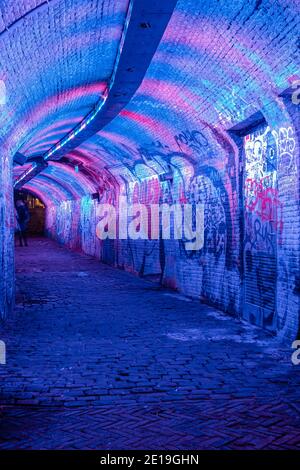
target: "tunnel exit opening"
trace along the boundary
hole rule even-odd
[[[280,235],[282,220],[281,206],[278,196],[278,180],[277,169],[278,137],[276,131],[270,127],[260,111],[228,132],[239,147],[239,162],[240,166],[239,179],[240,206],[239,210],[240,230],[240,251],[242,283],[242,301],[241,310],[243,319],[267,330],[272,334],[276,334],[277,324],[277,265],[278,261],[277,248],[278,239]]]

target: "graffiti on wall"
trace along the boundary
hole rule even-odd
[[[189,130],[185,130],[174,136],[175,141],[180,150],[184,152],[188,147],[192,151],[196,152],[197,156],[204,156],[206,159],[215,157],[214,150],[209,143],[209,142],[203,131],[197,130],[187,131]]]
[[[208,298],[214,302],[221,302],[221,298],[225,296],[223,287],[227,280],[226,272],[237,268],[233,266],[233,217],[237,206],[236,155],[222,134],[211,136],[211,129],[189,130],[185,129],[174,135],[174,147],[164,145],[158,141],[130,150],[129,146],[119,146],[119,155],[123,152],[121,165],[113,165],[107,168],[117,177],[121,177],[124,184],[123,193],[131,203],[155,204],[159,203],[176,204],[188,203],[193,204],[200,203],[204,205],[204,247],[197,251],[189,251],[185,249],[185,240],[175,240],[172,245],[164,240],[143,240],[137,241],[127,240],[122,243],[120,259],[125,267],[132,266],[134,271],[144,275],[157,273],[162,280],[167,280],[174,287],[179,287],[184,290],[189,288],[186,283],[192,284],[194,280],[184,278],[181,274],[183,265],[195,272],[202,271],[198,287],[195,291],[198,295]],[[237,307],[236,289],[225,288],[228,304]],[[106,145],[106,151],[113,154],[114,150]],[[176,272],[171,272],[170,265],[176,266]],[[219,286],[216,290],[216,280]],[[126,166],[122,165],[126,159]],[[171,261],[176,259],[176,263]]]
[[[196,129],[183,129],[174,136],[173,144],[165,145],[159,141],[145,143],[138,147],[106,141],[96,149],[107,160],[106,173],[111,175],[116,184],[109,184],[105,181],[104,189],[100,194],[100,202],[117,203],[118,196],[126,196],[128,203],[157,204],[188,204],[195,205],[200,202],[204,207],[204,244],[200,250],[186,250],[185,244],[186,240],[167,240],[160,236],[157,240],[133,240],[129,238],[125,240],[99,240],[90,236],[91,231],[96,234],[95,227],[98,223],[95,202],[89,199],[83,200],[71,209],[65,204],[53,214],[54,226],[56,217],[56,232],[61,240],[65,239],[70,246],[76,247],[81,244],[85,252],[96,256],[105,261],[141,275],[155,278],[164,284],[179,289],[189,295],[204,298],[212,303],[225,306],[228,311],[234,312],[238,310],[238,291],[235,287],[239,281],[238,263],[233,261],[233,251],[238,249],[235,244],[238,237],[234,232],[238,226],[232,222],[236,219],[237,197],[237,155],[227,138],[219,131],[208,127]],[[79,218],[72,212],[79,212]],[[79,240],[72,240],[73,235]],[[76,224],[80,227],[75,229]]]
[[[244,199],[246,219],[247,235],[252,248],[256,250],[263,250],[269,253],[274,253],[274,244],[276,240],[272,244],[272,237],[281,232],[283,227],[283,222],[282,218],[283,206],[279,197],[277,178],[278,152],[278,141],[276,132],[267,127],[264,131],[257,131],[245,137],[245,168]]]
[[[204,166],[199,168],[198,173],[191,179],[187,193],[187,200],[191,203],[202,203],[204,206],[204,241],[203,253],[198,253],[198,257],[206,253],[214,254],[217,261],[224,253],[228,268],[230,263],[229,259],[230,255],[228,248],[230,244],[227,243],[227,231],[230,232],[232,224],[229,206],[228,195],[218,171],[214,167]],[[185,256],[194,256],[186,252]]]

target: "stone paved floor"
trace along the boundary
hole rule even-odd
[[[0,449],[259,449],[300,449],[300,366],[293,366],[290,359],[292,350],[287,346],[283,347],[258,329],[242,323],[196,301],[190,301],[175,293],[160,289],[154,284],[101,264],[92,258],[71,252],[48,240],[34,239],[29,248],[17,249],[16,271],[19,290],[15,317],[0,330],[0,338],[7,342],[7,366],[0,365]]]

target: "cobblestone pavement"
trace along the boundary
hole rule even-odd
[[[71,252],[46,239],[34,239],[28,248],[18,248],[16,265],[18,289],[15,317],[0,330],[0,338],[7,342],[7,365],[0,365],[0,449],[223,449],[291,449],[300,448],[300,399],[299,386],[300,366],[292,366],[290,345],[283,346],[260,330],[240,322],[196,301],[191,301],[171,291],[160,289],[155,284],[102,264],[92,258]]]

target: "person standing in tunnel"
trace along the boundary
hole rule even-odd
[[[23,241],[25,246],[28,246],[27,238],[27,234],[26,234],[28,223],[30,219],[30,215],[28,207],[26,203],[23,199],[17,199],[16,204],[16,213],[18,228],[19,243],[22,248],[23,244]]]

